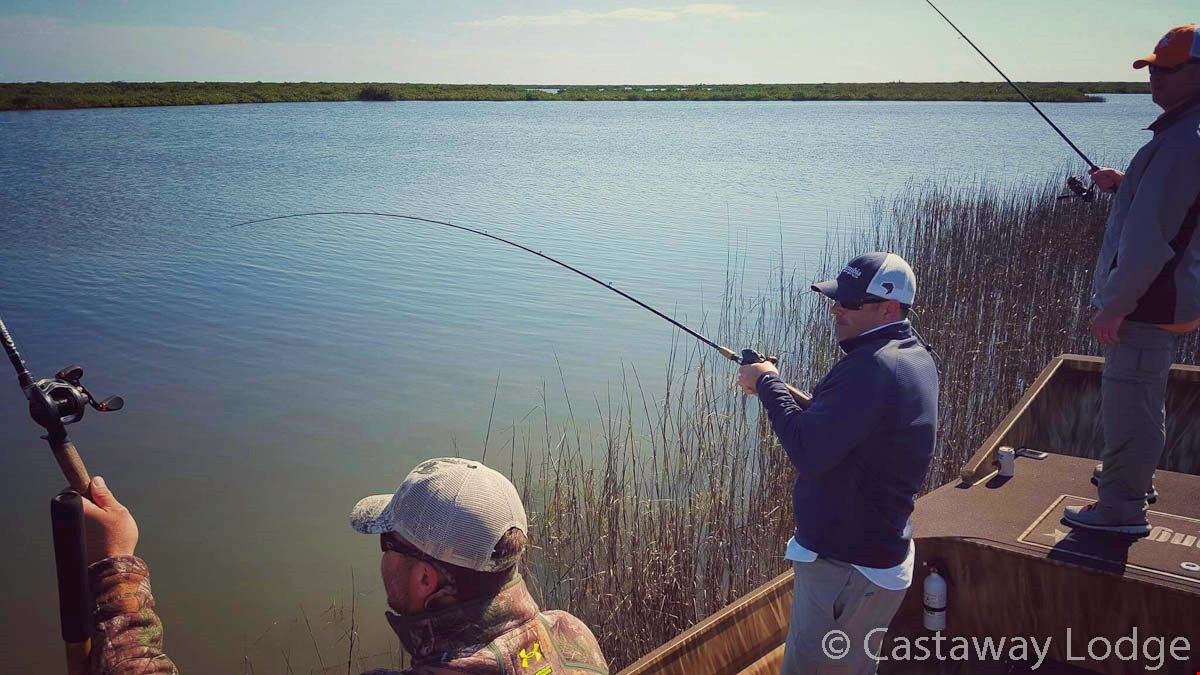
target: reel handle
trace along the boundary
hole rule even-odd
[[[741,364],[746,365],[764,362],[778,363],[777,357],[766,357],[752,349],[742,349]],[[812,399],[810,395],[795,387],[785,382],[784,383],[796,404],[802,409],[806,409],[811,405]]]

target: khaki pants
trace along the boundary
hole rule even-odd
[[[819,558],[811,563],[793,563],[795,573],[791,615],[782,670],[783,675],[870,675],[875,672],[876,663],[872,655],[879,653],[885,634],[882,630],[871,633],[874,629],[887,627],[907,592],[886,590],[875,585],[850,564],[825,558]],[[871,637],[869,651],[863,647],[869,633]],[[831,631],[841,631],[845,638],[836,634],[830,638]],[[842,658],[833,658],[829,653],[843,654]]]
[[[1132,522],[1143,518],[1145,492],[1150,489],[1154,472],[1160,460],[1165,444],[1165,403],[1168,374],[1175,352],[1176,336],[1149,324],[1126,321],[1119,328],[1119,345],[1104,348],[1105,364],[1102,379],[1102,424],[1104,433],[1103,468],[1098,491],[1100,503],[1114,510],[1120,520]]]

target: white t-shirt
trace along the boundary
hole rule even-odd
[[[871,582],[883,589],[896,591],[905,590],[911,586],[915,561],[915,542],[911,541],[906,558],[899,564],[890,568],[874,568],[852,565]],[[785,555],[785,559],[796,562],[807,563],[815,561],[818,557],[816,553],[804,547],[793,537],[788,542]]]

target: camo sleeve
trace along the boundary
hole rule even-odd
[[[88,569],[90,585],[94,601],[91,661],[91,675],[143,675],[178,674],[176,666],[163,651],[163,631],[161,622],[154,609],[154,602],[151,592],[148,567],[142,559],[132,556],[119,556],[95,562]]]

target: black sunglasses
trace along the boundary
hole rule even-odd
[[[1187,66],[1199,62],[1195,60],[1190,60],[1172,67],[1160,66],[1153,64],[1149,64],[1149,71],[1153,74],[1172,74],[1181,70]]]
[[[382,533],[380,537],[381,552],[394,552],[407,557],[429,563],[441,576],[443,589],[449,587],[453,592],[456,588],[456,583],[453,575],[442,562],[435,559],[398,538],[387,533]]]
[[[864,305],[871,304],[879,304],[887,302],[889,301],[886,299],[868,296],[858,300],[848,301],[837,301],[840,306],[847,310],[854,311],[862,309]]]
[[[400,540],[392,537],[385,533],[380,535],[380,542],[381,552],[393,552],[410,557],[421,559],[425,557],[420,551]]]

